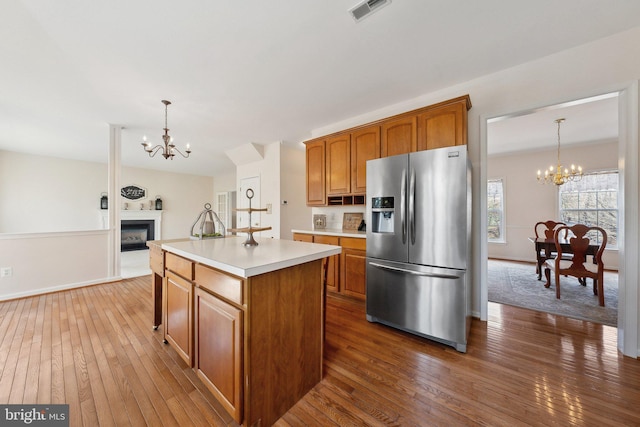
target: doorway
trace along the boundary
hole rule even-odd
[[[488,300],[617,326],[617,275],[608,274],[605,282],[609,304],[603,309],[589,299],[565,297],[558,302],[553,294],[554,284],[548,289],[543,287],[544,281],[536,280],[535,266],[531,265],[531,275],[522,263],[536,261],[530,238],[534,236],[533,225],[539,221],[553,220],[568,222],[564,217],[570,211],[567,200],[576,200],[576,211],[578,207],[576,189],[590,183],[605,170],[617,177],[618,157],[618,93],[615,92],[487,120],[487,188],[491,188],[488,218],[491,222],[487,236],[488,258],[501,261],[490,261],[487,272]],[[554,169],[557,163],[582,165],[585,180],[579,179],[561,186],[536,178],[536,171],[548,169],[550,163]],[[608,217],[595,206],[584,205],[580,211],[582,222],[605,227],[610,236],[618,236],[616,198]],[[605,267],[616,272],[619,267],[617,241],[611,238],[605,256]],[[613,186],[607,194],[618,194],[617,180],[610,180]],[[575,297],[589,293],[588,289],[576,289]],[[605,195],[604,191],[585,192],[581,195]],[[557,123],[561,117],[563,128]]]

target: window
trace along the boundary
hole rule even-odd
[[[617,248],[618,220],[618,171],[608,171],[585,174],[581,180],[576,182],[569,182],[559,187],[560,220],[570,225],[580,223],[590,226],[599,226],[607,232],[607,248]]]
[[[487,204],[487,218],[488,242],[505,242],[504,231],[504,202],[503,179],[489,179],[487,182],[487,193],[488,197]]]

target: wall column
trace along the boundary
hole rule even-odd
[[[120,182],[121,160],[121,136],[122,126],[119,125],[109,124],[109,148],[108,171],[108,196],[109,200],[108,213],[108,226],[109,232],[108,255],[108,272],[110,277],[119,278],[121,274],[120,267],[120,241],[121,237],[120,222]]]

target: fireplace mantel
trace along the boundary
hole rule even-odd
[[[154,220],[154,240],[161,240],[161,227],[163,210],[120,210],[120,220]],[[108,221],[107,210],[101,210],[103,228],[108,229]]]

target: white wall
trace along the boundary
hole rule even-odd
[[[13,276],[0,278],[0,300],[103,282],[114,279],[108,275],[109,245],[109,235],[107,230],[93,231],[76,231],[37,233],[0,233],[0,267],[12,267]],[[72,230],[95,229],[102,228],[102,212],[99,208],[100,193],[107,188],[107,183],[99,184],[95,177],[102,174],[106,177],[106,165],[27,155],[2,156],[11,160],[8,170],[13,170],[18,177],[22,175],[18,168],[36,165],[42,174],[35,173],[30,178],[28,190],[41,192],[44,205],[29,209],[22,207],[15,212],[22,214],[27,224],[37,224],[49,214],[54,214]],[[213,179],[209,177],[171,173],[145,169],[123,167],[121,171],[121,181],[123,185],[136,184],[148,190],[146,202],[160,194],[163,202],[162,239],[187,238],[193,223],[204,208],[204,202],[213,203]],[[79,196],[66,199],[64,203],[57,203],[61,191],[68,191]],[[7,193],[1,193],[0,204],[3,213],[7,211]],[[125,199],[117,195],[118,202],[109,201],[109,207],[121,207]],[[130,207],[139,209],[139,202],[128,201]],[[6,173],[2,166],[0,173]]]
[[[226,174],[218,175],[214,176],[214,194],[217,194],[218,192],[222,192],[237,191],[237,186],[236,171]]]
[[[256,233],[255,237],[269,237],[287,239],[292,239],[292,229],[307,228],[311,222],[311,209],[306,206],[305,163],[305,152],[303,148],[298,149],[283,145],[280,141],[262,146],[264,159],[237,166],[236,174],[238,191],[242,179],[256,176],[260,176],[261,191],[259,208],[265,208],[271,203],[272,213],[260,212],[261,226],[266,227],[271,226],[272,230]],[[237,198],[241,197],[239,192]]]
[[[281,193],[280,197],[281,229],[281,238],[290,240],[293,238],[292,229],[297,229],[308,228],[312,221],[312,209],[306,205],[306,155],[303,146],[297,149],[283,145],[281,151]],[[287,204],[283,204],[285,200]]]
[[[279,202],[281,194],[280,189],[281,180],[280,175],[281,160],[280,155],[282,146],[280,142],[263,145],[263,159],[245,164],[238,165],[236,170],[238,195],[237,196],[238,201],[242,196],[240,193],[240,183],[242,179],[258,176],[260,177],[260,206],[256,206],[255,203],[251,203],[253,208],[266,208],[267,204],[271,204],[273,213],[269,214],[264,212],[260,213],[260,227],[273,227],[269,230],[255,233],[254,237],[260,237],[265,238],[269,237],[280,238],[281,227],[280,226],[280,206]],[[252,222],[255,218],[256,213],[252,213]]]
[[[204,208],[205,203],[209,203],[214,207],[214,178],[202,176],[164,172],[155,170],[127,167],[121,167],[121,187],[134,184],[147,189],[148,198],[142,201],[147,202],[159,195],[163,201],[162,239],[171,239],[188,237],[193,223]],[[129,203],[131,209],[139,209],[140,201],[129,201],[119,196],[119,207],[125,201]]]
[[[487,178],[503,178],[505,194],[505,243],[488,243],[488,257],[524,261],[535,262],[535,254],[532,243],[527,238],[534,236],[533,225],[539,221],[555,220],[559,219],[558,188],[554,185],[542,185],[537,182],[536,172],[556,162],[557,151],[555,149],[488,157]],[[617,169],[617,161],[618,143],[613,142],[577,147],[563,147],[561,151],[562,160],[583,166],[585,172]],[[618,250],[607,250],[604,255],[604,261],[607,269],[618,270]]]
[[[105,282],[109,280],[108,269],[108,233],[105,229],[99,231],[22,234],[0,234],[0,267],[12,267],[13,276],[0,278],[0,300],[8,299]]]
[[[0,150],[0,233],[31,233],[93,230],[102,228],[100,212],[100,194],[107,191],[107,164],[4,151]]]

